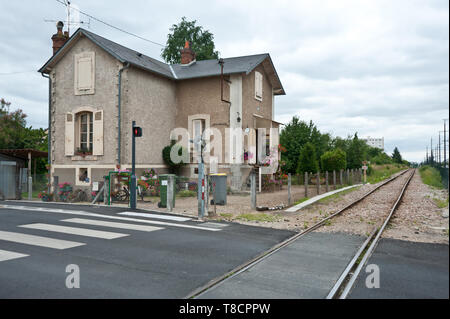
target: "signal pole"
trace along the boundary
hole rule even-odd
[[[131,175],[130,196],[130,209],[135,210],[136,208],[136,191],[137,187],[136,183],[135,164],[135,138],[137,137],[141,137],[142,135],[142,129],[139,127],[135,126],[136,122],[132,120],[132,170]]]

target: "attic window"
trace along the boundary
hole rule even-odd
[[[255,99],[262,101],[263,91],[263,75],[259,72],[255,71]]]

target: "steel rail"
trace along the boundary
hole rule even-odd
[[[362,268],[375,249],[384,230],[398,206],[406,190],[406,189],[415,173],[415,169],[404,184],[396,201],[393,205],[389,213],[389,214],[380,228],[375,228],[371,234],[359,249],[345,269],[336,283],[330,291],[326,298],[327,299],[333,299],[337,298],[342,299],[346,298],[351,290]],[[350,273],[355,266],[357,262],[361,257],[363,256],[353,274]],[[366,247],[370,244],[369,248]],[[341,294],[338,293],[342,290]]]
[[[373,189],[335,213],[325,218],[302,232],[296,234],[260,254],[246,262],[236,267],[230,271],[212,280],[206,284],[196,289],[187,295],[184,299],[191,299],[199,296],[203,294],[207,291],[228,279],[230,279],[252,267],[293,242],[323,225],[328,220],[340,214],[358,203],[382,187],[408,172],[410,168],[401,172],[397,175],[388,179]]]

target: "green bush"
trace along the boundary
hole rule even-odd
[[[179,198],[180,197],[196,197],[197,195],[198,194],[194,191],[188,190],[183,190],[178,193]]]
[[[391,164],[393,163],[393,159],[385,153],[382,153],[372,158],[371,161],[372,162],[378,165]]]
[[[330,151],[324,153],[321,157],[321,162],[322,170],[325,171],[338,171],[346,168],[346,153],[342,150],[338,148],[337,149]]]
[[[319,168],[318,162],[316,159],[316,153],[315,148],[313,144],[308,142],[303,147],[300,154],[299,159],[297,170],[297,173],[312,172],[317,172]]]
[[[188,159],[186,162],[182,161],[179,163],[175,163],[171,160],[171,156],[170,156],[172,148],[174,147],[178,147],[178,155],[182,156],[182,152],[187,152],[187,150],[183,147],[181,145],[177,144],[175,140],[172,140],[170,145],[167,146],[163,149],[162,154],[163,160],[166,165],[169,166],[169,172],[178,175],[178,173],[181,167],[185,165],[188,161]]]

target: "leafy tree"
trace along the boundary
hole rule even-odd
[[[334,171],[334,170],[338,171],[346,168],[346,153],[342,150],[338,148],[331,151],[328,151],[324,153],[321,157],[321,167],[323,171]]]
[[[215,51],[215,45],[213,41],[214,37],[213,34],[199,26],[196,25],[196,20],[187,22],[186,17],[182,17],[181,21],[178,25],[174,24],[170,29],[171,33],[168,34],[168,38],[166,43],[166,47],[162,50],[162,56],[167,63],[177,64],[181,62],[181,57],[180,50],[184,48],[185,41],[189,41],[191,44],[191,48],[196,54],[196,60],[218,59],[219,55],[219,51]]]
[[[376,164],[379,165],[388,164],[392,164],[393,162],[392,158],[388,155],[386,153],[382,152],[382,153],[370,159],[371,162]]]
[[[26,119],[27,115],[20,109],[13,111],[9,111],[10,102],[6,102],[2,97],[0,100],[0,149],[22,149],[29,148],[44,151],[48,151],[48,138],[47,131],[41,128],[37,129],[33,129],[32,127],[26,127]],[[38,158],[36,161],[36,171],[39,175],[46,171],[47,158]]]
[[[397,147],[395,147],[392,156],[393,161],[396,163],[402,164],[403,162],[402,157]]]
[[[363,160],[366,158],[365,152],[366,153],[368,147],[366,143],[362,140],[358,138],[357,134],[356,132],[349,146],[347,153],[347,168],[352,169],[360,168],[362,165]]]
[[[26,132],[26,114],[23,113],[21,109],[11,112],[9,110],[10,102],[6,102],[3,98],[0,101],[0,149],[17,149],[24,148],[24,139]]]
[[[303,147],[300,154],[298,162],[297,172],[298,174],[306,172],[317,172],[319,168],[318,162],[316,158],[316,152],[315,147],[312,143],[308,142]]]
[[[286,148],[286,152],[282,152],[281,159],[284,163],[282,170],[287,173],[295,174],[297,170],[300,153],[305,144],[309,142],[313,144],[319,151],[314,155],[317,162],[320,158],[321,152],[326,151],[330,143],[330,137],[327,133],[324,137],[312,122],[307,123],[302,121],[296,116],[294,116],[289,124],[288,123],[280,133],[280,144]]]

